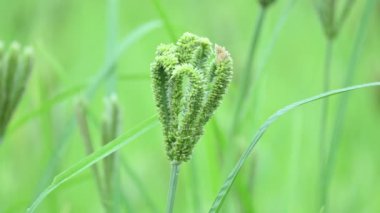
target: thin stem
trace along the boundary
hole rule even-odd
[[[254,81],[255,80],[251,77],[254,76],[252,69],[255,56],[255,52],[257,48],[259,39],[261,34],[263,23],[265,19],[266,9],[267,11],[266,7],[261,7],[254,29],[253,37],[252,38],[250,47],[244,71],[242,75],[241,82],[241,87],[239,93],[240,93],[238,98],[236,108],[235,106],[235,111],[232,124],[231,133],[232,135],[236,128],[241,116],[242,106],[244,104],[246,96]]]
[[[195,160],[194,158],[190,165],[191,171],[191,181],[192,185],[193,209],[194,207],[193,211],[196,212],[201,212],[201,200],[199,194],[198,187],[199,189],[199,183],[197,174],[198,174],[197,166]]]
[[[172,162],[171,173],[170,181],[168,198],[167,209],[167,213],[172,213],[173,211],[175,196],[176,189],[178,181],[178,177],[180,164],[179,162]]]
[[[325,92],[329,90],[331,85],[331,70],[333,46],[334,41],[333,40],[328,38],[327,41],[326,45],[325,60],[324,68],[323,81],[323,92]],[[329,101],[328,99],[324,99],[322,103],[321,127],[320,130],[320,152],[321,164],[323,168],[323,163],[325,159],[326,147],[325,140],[326,142],[326,135],[328,111]]]
[[[320,139],[319,143],[320,147],[320,185],[321,183],[320,198],[321,205],[322,207],[325,199],[324,197],[326,193],[325,190],[326,190],[324,176],[326,175],[325,172],[326,154],[327,150],[326,145],[327,147],[326,140],[327,120],[328,114],[329,100],[327,99],[322,100],[321,116]],[[323,92],[329,91],[331,84],[331,67],[333,47],[333,39],[327,38],[326,48],[325,53],[325,58],[323,82]]]

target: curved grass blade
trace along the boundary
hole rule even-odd
[[[373,82],[375,83],[370,83],[358,85],[330,91],[308,98],[302,100],[289,105],[279,110],[267,119],[264,123],[259,129],[249,146],[241,156],[239,160],[233,169],[228,176],[226,180],[220,190],[211,207],[209,211],[210,213],[217,212],[220,208],[231,187],[239,172],[244,163],[247,159],[255,146],[267,130],[276,120],[290,111],[301,106],[330,96],[355,90],[365,88],[371,87],[380,86],[380,82]]]
[[[50,186],[47,187],[37,198],[27,210],[28,213],[32,213],[45,198],[53,191],[61,185],[82,172],[107,156],[122,148],[125,145],[133,141],[157,125],[158,123],[155,115],[129,131],[128,131],[106,145],[102,147],[98,150],[87,156],[83,158],[71,167],[62,172],[56,176]]]

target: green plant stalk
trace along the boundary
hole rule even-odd
[[[349,94],[344,94],[341,98],[338,104],[338,108],[333,129],[332,137],[330,143],[330,148],[328,153],[322,185],[321,199],[320,208],[327,212],[328,212],[328,190],[329,186],[333,173],[333,171],[340,143],[340,140],[344,122],[347,109],[347,105],[349,98]],[[344,82],[344,86],[351,84],[353,81],[356,68],[357,64],[365,37],[365,34],[367,30],[370,16],[373,10],[376,0],[367,0],[356,36],[353,48],[348,65],[347,70],[346,77]]]
[[[192,192],[192,197],[193,211],[196,212],[200,212],[202,203],[201,205],[202,200],[200,198],[199,194],[199,190],[198,171],[198,167],[195,160],[193,159],[194,160],[190,163],[191,173],[190,177]]]
[[[262,30],[262,28],[265,18],[267,7],[261,7],[257,18],[257,22],[255,24],[254,31],[251,42],[250,48],[248,52],[248,55],[245,67],[240,82],[241,82],[241,86],[239,90],[239,95],[236,103],[235,110],[233,117],[232,125],[230,135],[232,135],[238,127],[241,116],[241,112],[247,95],[254,81],[255,80],[251,78],[255,75],[252,70],[253,64],[255,60],[255,52],[257,48]]]
[[[174,204],[176,192],[176,189],[178,184],[178,180],[180,165],[180,163],[174,161],[171,165],[171,173],[169,185],[169,189],[167,207],[167,213],[172,213],[174,208]]]
[[[319,139],[320,153],[320,184],[321,188],[320,193],[320,202],[323,203],[324,198],[324,181],[326,161],[326,154],[328,150],[327,147],[329,144],[327,143],[328,139],[327,136],[328,114],[329,102],[327,98],[322,101],[321,116],[321,122]],[[332,55],[333,50],[333,46],[334,40],[331,38],[326,37],[326,41],[325,60],[323,80],[323,92],[329,91],[331,82],[330,83],[331,77],[331,65],[333,54]]]
[[[126,207],[127,212],[135,212],[130,204],[129,199],[128,201],[127,196],[123,196],[123,192],[125,192],[125,191],[121,186],[121,179],[120,174],[121,176],[120,167],[121,163],[120,162],[120,153],[117,152],[113,154],[114,156],[114,161],[113,170],[112,175],[113,173],[112,180],[113,182],[111,190],[111,196],[113,199],[112,213],[116,213],[121,212],[120,209],[120,203],[124,203]]]
[[[326,148],[326,140],[327,132],[326,134],[327,127],[327,123],[329,103],[328,99],[324,99],[322,102],[321,115],[320,139],[320,155],[321,167],[322,169],[325,161],[325,157],[327,149]],[[333,55],[333,46],[334,40],[332,39],[327,38],[326,50],[325,55],[324,73],[323,76],[323,92],[325,92],[329,90],[331,85],[331,67]]]
[[[211,213],[218,212],[231,188],[233,184],[243,165],[246,161],[256,145],[270,126],[281,117],[292,110],[312,102],[338,94],[356,90],[365,88],[374,87],[380,87],[380,82],[373,82],[344,88],[330,91],[308,98],[298,101],[283,108],[279,110],[267,119],[257,132],[248,147],[243,153],[238,161],[228,176],[218,193],[209,211]]]

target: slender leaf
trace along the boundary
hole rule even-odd
[[[370,83],[358,85],[330,91],[308,98],[302,100],[289,105],[279,110],[267,119],[264,123],[259,129],[249,146],[241,156],[239,160],[233,169],[228,176],[226,180],[222,186],[210,209],[209,213],[217,212],[220,208],[232,185],[245,161],[246,161],[253,149],[269,127],[279,118],[284,115],[288,112],[303,105],[334,95],[342,93],[359,89],[371,87],[380,86],[380,82],[373,82],[375,83]]]

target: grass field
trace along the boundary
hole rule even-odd
[[[170,162],[166,154],[162,126],[157,121],[150,66],[154,59],[157,46],[162,43],[173,43],[185,32],[194,33],[226,48],[233,59],[233,79],[220,105],[205,127],[204,134],[195,148],[191,160],[181,164],[173,212],[209,212],[225,180],[249,145],[262,124],[276,111],[294,102],[334,89],[380,81],[380,0],[337,1],[334,13],[336,18],[345,12],[345,2],[351,2],[347,16],[333,39],[329,39],[318,12],[318,0],[277,0],[263,10],[258,1],[239,0],[229,1],[109,0],[96,1],[90,0],[0,0],[0,38],[8,49],[12,40],[34,48],[34,68],[26,85],[25,92],[7,127],[0,148],[0,213],[26,212],[45,189],[53,189],[36,207],[35,212],[166,212],[170,173]],[[352,91],[308,104],[287,113],[269,128],[247,158],[218,212],[303,212],[380,213],[380,88],[378,83],[368,88]],[[120,125],[117,133],[104,136],[104,121],[111,118],[116,95]],[[88,158],[80,115],[85,117],[95,154]],[[90,164],[96,162],[101,174],[98,181]],[[116,151],[110,167],[104,159],[112,151]],[[105,185],[110,184],[109,190],[99,190],[99,182]],[[53,188],[47,188],[56,176],[65,171],[53,184]],[[102,145],[111,141],[106,148]]]

